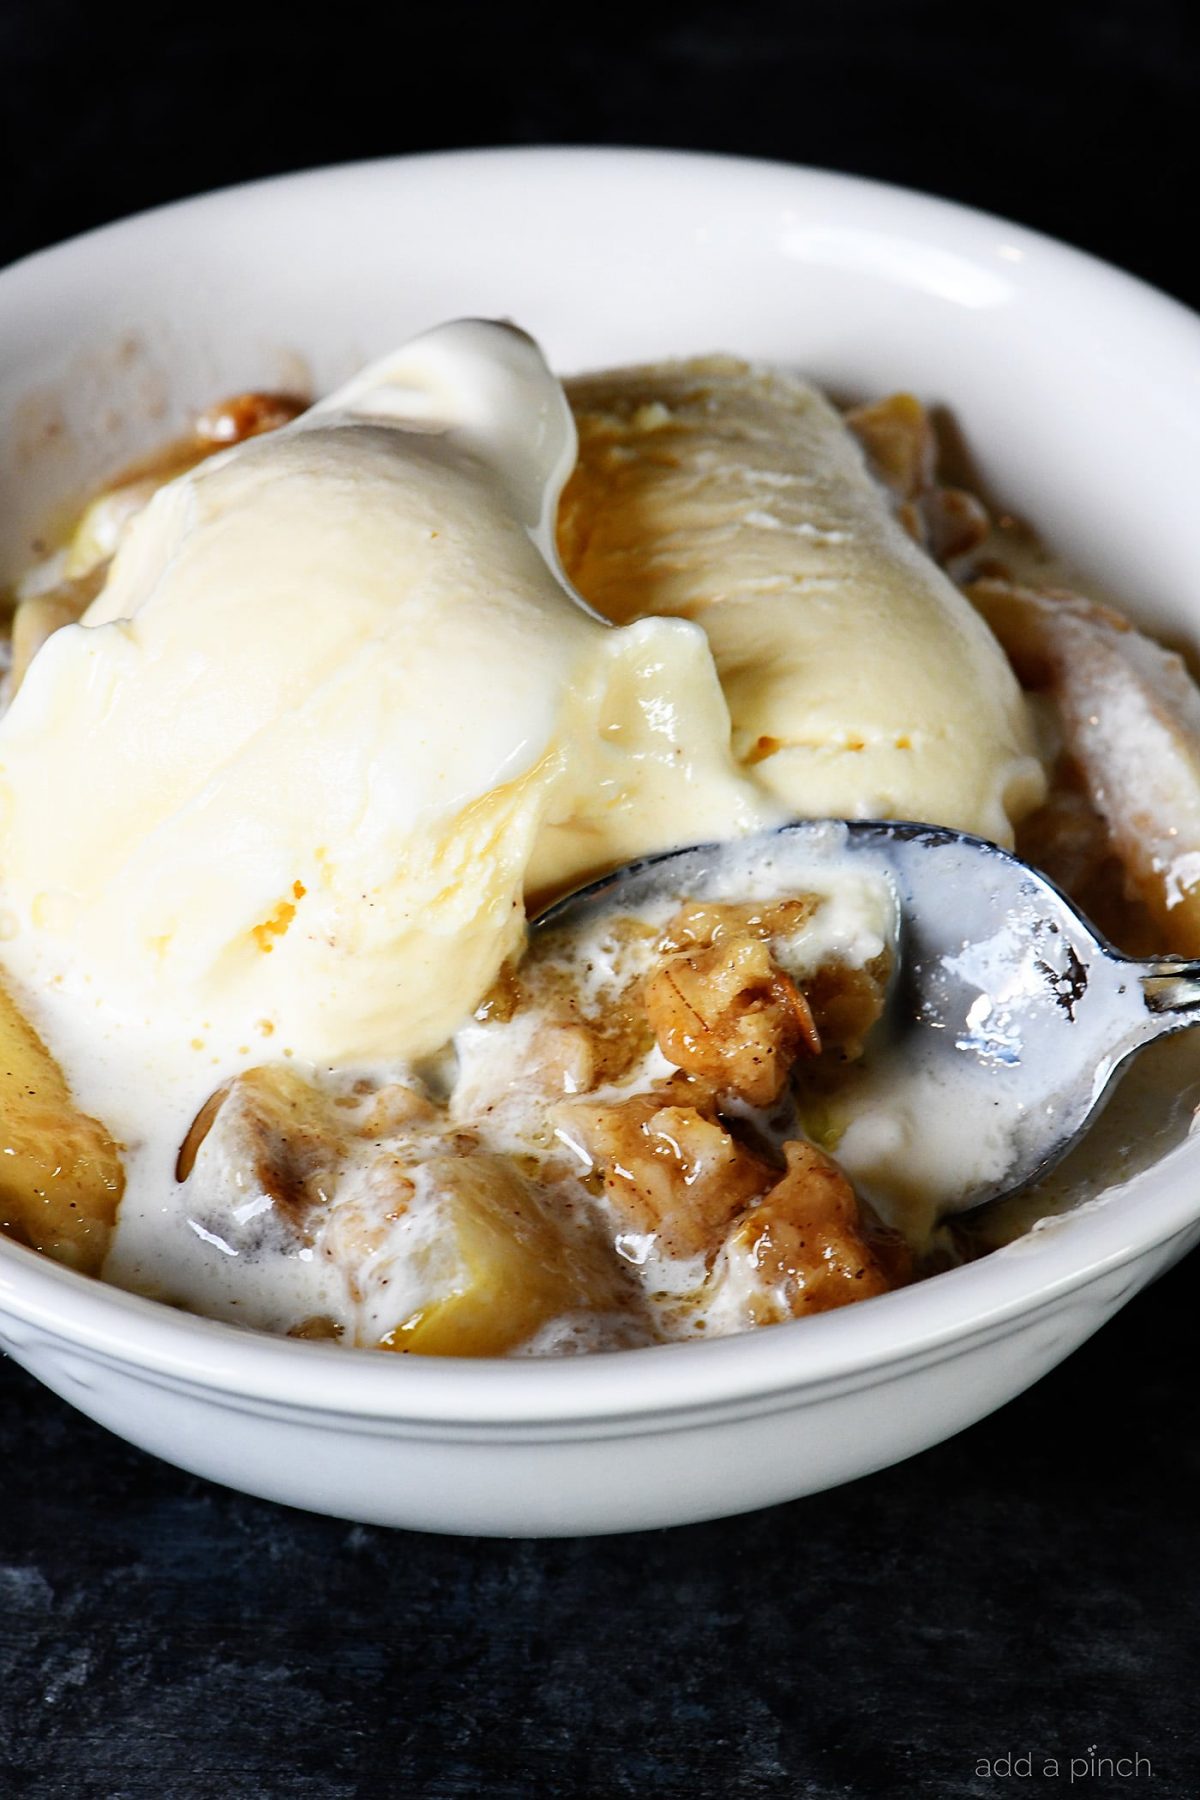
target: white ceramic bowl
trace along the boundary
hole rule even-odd
[[[805,169],[671,154],[539,150],[458,154],[346,167],[217,194],[122,223],[15,266],[0,277],[0,568],[27,560],[40,522],[101,473],[171,434],[198,405],[243,386],[330,384],[416,331],[455,314],[510,315],[536,334],[560,370],[718,348],[797,365],[835,389],[879,394],[901,385],[954,405],[988,481],[1151,626],[1184,636],[1200,625],[1191,471],[1200,466],[1200,325],[1184,309],[1108,267],[1011,225],[913,194]],[[170,1461],[249,1492],[359,1520],[448,1531],[525,1535],[617,1531],[733,1513],[829,1486],[898,1460],[976,1421],[1046,1372],[1200,1236],[1200,1142],[1188,1142],[1100,1201],[978,1263],[857,1307],[739,1338],[554,1362],[404,1359],[268,1338],[180,1314],[75,1275],[0,1241],[0,1343],[40,1379],[103,1424]]]

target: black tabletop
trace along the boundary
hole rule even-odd
[[[1166,1276],[1066,1365],[997,1416],[907,1464],[832,1493],[726,1523],[603,1540],[498,1543],[390,1533],[293,1513],[192,1479],[125,1446],[43,1391],[12,1364],[0,1364],[0,1800],[375,1800],[665,1797],[812,1800],[878,1795],[934,1800],[1028,1792],[1200,1794],[1199,1485],[1193,1328],[1200,1264]],[[1194,255],[1200,24],[1186,0],[993,8],[931,1],[535,8],[454,1],[305,12],[248,4],[135,14],[73,0],[10,0],[0,10],[1,261],[139,207],[255,175],[348,158],[470,143],[635,142],[755,153],[876,175],[1001,211],[1098,252],[1200,304]]]

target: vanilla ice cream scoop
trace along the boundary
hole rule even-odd
[[[999,645],[959,591],[902,528],[846,425],[819,392],[795,378],[723,357],[586,376],[567,384],[580,432],[580,462],[564,497],[561,539],[568,574],[591,604],[618,623],[662,613],[697,620],[709,637],[732,717],[735,755],[763,787],[795,816],[910,819],[962,829],[1011,845],[1011,824],[1040,799],[1044,786],[1023,698]]]
[[[618,630],[588,610],[564,583],[552,547],[553,517],[575,454],[575,430],[560,386],[527,336],[503,325],[466,321],[434,330],[374,367],[291,426],[222,454],[165,486],[127,531],[104,589],[79,624],[59,631],[40,651],[0,728],[0,881],[8,972],[56,1014],[131,1026],[231,1061],[287,1053],[317,1064],[420,1055],[439,1046],[472,1010],[522,936],[526,888],[551,889],[644,850],[738,831],[771,815],[731,760],[729,718],[703,632],[683,620],[646,620]]]

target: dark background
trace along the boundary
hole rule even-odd
[[[1194,1261],[1165,1278],[1065,1367],[995,1418],[908,1464],[839,1491],[738,1521],[620,1539],[540,1544],[445,1540],[346,1526],[238,1497],[156,1463],[95,1429],[6,1363],[0,1373],[0,1800],[431,1800],[653,1797],[818,1800],[873,1794],[935,1800],[1069,1789],[1039,1776],[1043,1757],[1142,1756],[1153,1775],[1077,1781],[1070,1793],[1200,1794],[1198,1442],[1194,1328],[1200,1273]],[[558,7],[440,4],[296,11],[250,5],[132,13],[58,0],[0,0],[0,262],[135,209],[229,182],[317,163],[444,146],[546,142],[646,143],[760,154],[872,174],[1000,211],[1083,245],[1200,304],[1194,253],[1200,100],[1200,8],[1163,1],[1028,8],[852,0],[839,4]],[[1030,1752],[1034,1775],[977,1775],[979,1763]]]

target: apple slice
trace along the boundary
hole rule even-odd
[[[54,1058],[8,994],[0,987],[0,1232],[83,1272],[97,1274],[104,1257],[125,1183],[118,1146],[101,1123],[80,1111]]]
[[[503,1156],[480,1153],[469,1156],[436,1157],[424,1165],[424,1180],[438,1190],[443,1222],[436,1241],[427,1252],[429,1284],[437,1296],[385,1334],[378,1347],[400,1352],[450,1356],[502,1355],[522,1345],[551,1320],[571,1312],[629,1308],[614,1255],[598,1241],[566,1233],[522,1174]]]

